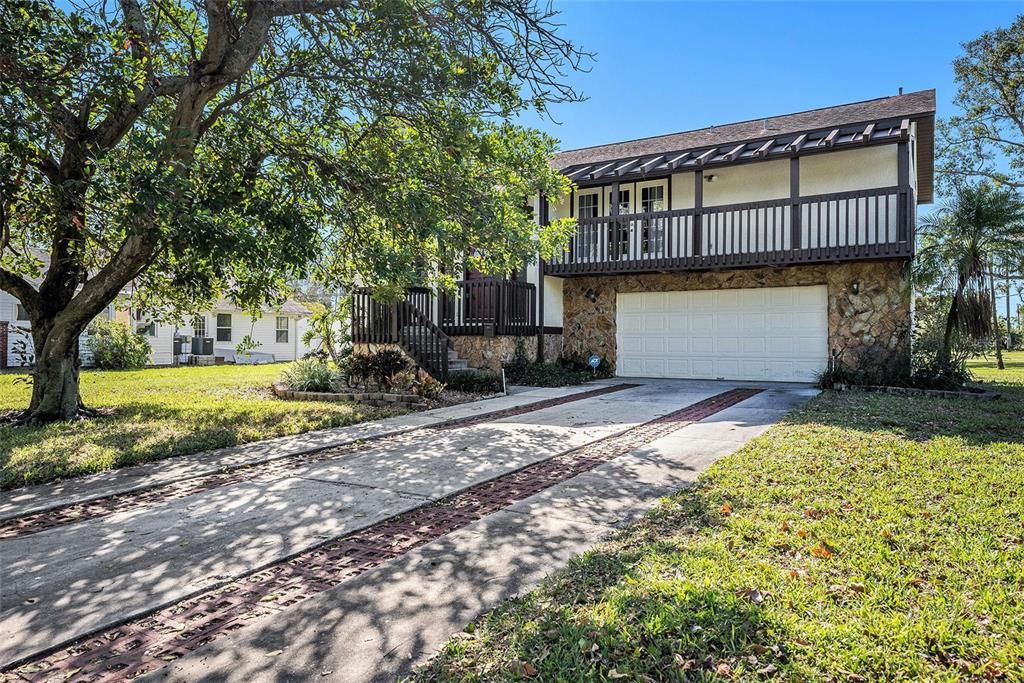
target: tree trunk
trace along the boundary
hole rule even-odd
[[[951,357],[952,337],[956,326],[959,307],[966,284],[966,277],[960,276],[958,280],[958,285],[953,297],[947,316],[943,339],[942,352],[942,362],[943,366],[948,365]]]
[[[30,405],[25,415],[25,421],[35,423],[75,419],[84,409],[79,388],[80,357],[78,340],[82,329],[56,329],[51,320],[33,326],[32,333],[34,347],[35,363],[33,371],[33,391]]]
[[[993,328],[993,333],[995,341],[995,351],[998,369],[1004,370],[1005,366],[1001,349],[1002,343],[1001,335],[999,327],[998,312],[996,301],[995,277],[993,268],[990,266],[990,283],[992,310]]]

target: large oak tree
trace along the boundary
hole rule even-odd
[[[553,11],[530,0],[64,0],[4,0],[0,17],[0,285],[23,304],[30,318],[34,348],[33,392],[26,420],[69,419],[85,412],[79,392],[78,336],[129,285],[139,305],[168,317],[194,310],[219,292],[250,308],[278,296],[287,280],[316,274],[333,282],[361,281],[395,289],[433,271],[422,266],[439,262],[497,272],[514,270],[536,249],[538,236],[525,198],[536,193],[561,194],[568,183],[548,166],[555,140],[512,122],[527,109],[545,112],[552,103],[579,99],[564,77],[588,56],[559,34]],[[564,238],[568,226],[564,220],[539,233],[542,253]]]

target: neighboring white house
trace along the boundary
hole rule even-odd
[[[228,362],[269,362],[295,360],[310,351],[302,339],[309,326],[310,310],[294,300],[288,300],[279,307],[263,309],[262,315],[255,317],[225,301],[219,301],[212,310],[200,313],[187,326],[179,327],[172,324],[150,322],[142,311],[118,311],[118,316],[131,321],[135,329],[147,337],[152,348],[150,361],[154,365],[168,365],[176,363],[174,343],[175,337],[187,340],[180,356],[190,353],[192,337],[212,339],[213,356]],[[240,356],[235,352],[238,345],[248,335],[256,345],[250,353]]]
[[[194,318],[191,325],[179,327],[171,323],[158,323],[150,321],[142,312],[129,309],[116,310],[113,304],[99,317],[118,320],[130,324],[136,330],[147,336],[151,346],[150,365],[171,365],[184,361],[191,348],[191,337],[196,336],[212,339],[213,357],[228,362],[269,362],[293,360],[302,356],[310,350],[301,340],[308,328],[310,311],[297,301],[289,300],[279,307],[266,309],[256,318],[225,301],[219,301],[212,310],[201,313]],[[28,317],[20,303],[7,292],[0,290],[0,323],[8,322],[8,337],[6,349],[0,349],[0,353],[6,351],[7,367],[17,367],[25,364],[20,349],[31,350]],[[236,358],[236,347],[248,335],[256,345],[248,355]],[[85,344],[83,335],[81,347],[83,366],[91,365],[91,356]],[[186,341],[182,354],[175,356],[175,337]]]

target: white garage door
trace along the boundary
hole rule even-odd
[[[634,293],[617,294],[617,372],[620,376],[788,381],[812,381],[817,373],[826,368],[828,355],[827,286]]]

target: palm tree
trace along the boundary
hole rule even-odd
[[[1024,203],[1015,192],[983,183],[958,187],[953,198],[934,213],[922,218],[919,223],[919,245],[916,272],[917,281],[925,286],[932,286],[944,294],[952,294],[942,341],[941,358],[944,363],[949,363],[954,333],[958,331],[976,339],[994,333],[993,300],[990,291],[992,264],[996,262],[1019,262],[1024,249]]]

